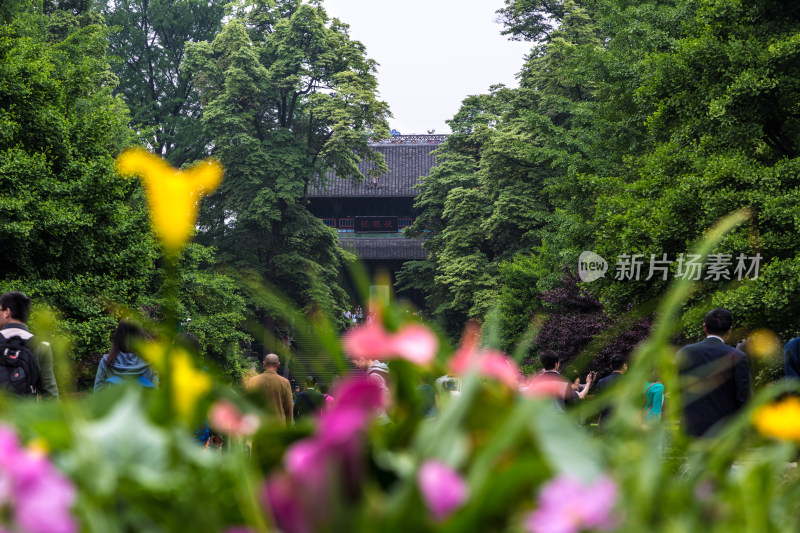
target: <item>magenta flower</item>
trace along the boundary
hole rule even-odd
[[[391,333],[384,329],[380,322],[376,320],[353,328],[345,333],[342,340],[345,350],[352,359],[404,359],[412,363],[423,366],[428,364],[433,360],[438,349],[438,339],[428,328],[420,324],[407,324],[403,326],[395,333]]]
[[[321,441],[314,439],[304,439],[294,443],[287,451],[284,457],[284,465],[287,472],[288,473],[299,478],[303,478],[307,483],[312,482],[321,482],[325,475],[326,466],[328,459],[327,449]]]
[[[284,472],[273,473],[266,482],[264,496],[278,527],[287,533],[302,533],[315,530],[324,523],[337,499],[352,497],[358,493],[363,475],[363,445],[364,435],[375,413],[383,404],[382,392],[379,386],[365,379],[357,379],[341,383],[335,391],[336,399],[329,409],[319,414],[314,434],[291,445],[284,456]]]
[[[305,506],[302,492],[303,488],[301,484],[297,484],[291,475],[279,473],[273,475],[265,482],[263,496],[279,529],[287,533],[308,533],[312,531],[311,521],[314,515],[310,513],[310,509]]]
[[[10,506],[14,523],[18,526],[11,529],[34,533],[74,533],[77,529],[77,525],[71,514],[70,510],[76,498],[76,492],[71,482],[52,465],[42,453],[20,447],[16,434],[12,429],[0,426],[0,506]]]
[[[371,413],[383,407],[384,403],[383,393],[380,387],[367,380],[359,379],[352,379],[338,384],[332,393],[335,399],[332,407],[336,409],[348,407],[354,407],[368,413]]]
[[[256,432],[260,424],[258,417],[252,414],[243,415],[237,406],[228,400],[219,400],[213,404],[209,412],[209,417],[210,425],[216,430],[227,435],[238,437],[243,437],[251,435]]]
[[[613,511],[617,498],[617,485],[611,478],[603,477],[592,483],[585,483],[575,478],[560,476],[543,486],[539,498],[539,508],[528,516],[525,526],[530,533],[577,533],[583,529],[609,531],[618,526],[618,520]]]
[[[458,473],[447,465],[437,460],[429,460],[424,463],[418,473],[417,481],[425,503],[431,514],[435,520],[441,521],[447,518],[465,503],[468,497],[468,488],[466,483]]]
[[[319,414],[318,419],[318,435],[317,440],[331,445],[346,442],[352,437],[361,433],[369,424],[371,417],[369,412],[353,407],[339,406]]]

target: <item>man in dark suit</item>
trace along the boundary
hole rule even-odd
[[[298,394],[294,404],[294,420],[297,422],[306,417],[320,411],[325,404],[326,400],[322,394],[316,390],[316,379],[309,375],[305,380],[305,390]]]
[[[710,311],[705,317],[703,329],[707,336],[705,340],[682,348],[677,354],[682,386],[683,409],[682,424],[684,431],[692,437],[711,436],[719,430],[718,424],[737,412],[749,399],[751,395],[749,364],[745,353],[725,344],[732,330],[732,316],[729,310],[720,308]]]
[[[611,372],[609,375],[598,381],[595,389],[597,394],[602,394],[614,387],[618,379],[622,378],[623,374],[627,371],[627,363],[623,354],[613,354],[610,360],[610,366]],[[599,428],[603,430],[610,417],[612,412],[611,407],[606,407],[601,411],[598,423]]]
[[[564,410],[567,405],[573,405],[587,396],[596,375],[592,371],[587,375],[585,387],[579,392],[573,389],[571,385],[559,372],[561,362],[557,353],[551,350],[542,350],[539,355],[543,368],[543,372],[533,378],[526,393],[536,396],[552,396],[560,410]]]

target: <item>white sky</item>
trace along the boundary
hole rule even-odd
[[[514,87],[518,85],[515,75],[522,67],[525,55],[533,43],[510,41],[500,34],[503,26],[496,21],[496,10],[503,6],[503,0],[323,0],[323,5],[330,17],[336,17],[350,25],[350,36],[366,45],[368,57],[377,61],[380,97],[388,103],[394,116],[389,125],[403,134],[423,134],[432,129],[439,133],[449,133],[450,129],[445,122],[457,112],[463,99],[470,95],[488,93],[490,85],[501,83]]]

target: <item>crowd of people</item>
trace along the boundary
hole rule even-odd
[[[750,368],[746,353],[727,344],[733,330],[733,318],[729,310],[718,308],[707,312],[702,327],[706,337],[702,341],[685,346],[676,353],[676,363],[681,383],[681,425],[684,432],[691,437],[707,437],[715,435],[724,423],[744,407],[752,395]],[[591,393],[598,396],[608,395],[624,378],[628,366],[625,356],[617,353],[611,357],[607,376],[597,381],[595,372],[589,373],[583,385],[578,378],[570,382],[560,374],[560,360],[555,352],[543,351],[539,356],[543,371],[530,387],[534,393],[537,387],[555,398],[558,406],[562,409],[585,398]],[[649,380],[642,383],[641,420],[648,425],[660,420],[666,392],[657,372],[653,371]],[[789,371],[793,364],[800,370],[800,337],[787,343],[785,352],[786,376],[791,379],[798,375]],[[601,432],[612,416],[611,406],[605,406],[600,412],[596,422]],[[553,387],[554,381],[560,387]]]
[[[733,331],[733,317],[727,309],[713,309],[706,315],[702,326],[706,336],[702,341],[685,346],[677,352],[676,361],[681,381],[682,426],[686,434],[695,437],[709,436],[747,403],[752,394],[750,369],[746,353],[727,344]],[[4,356],[0,365],[0,387],[15,394],[57,398],[59,393],[53,367],[53,354],[48,343],[39,341],[26,327],[31,308],[30,297],[15,291],[0,295],[0,335]],[[320,389],[314,376],[305,378],[303,389],[293,392],[290,382],[278,372],[280,361],[279,356],[271,352],[263,360],[264,371],[246,380],[245,390],[261,398],[264,408],[285,426],[301,421],[321,411],[333,398]],[[566,409],[593,394],[607,396],[625,377],[628,362],[622,354],[611,356],[608,376],[598,380],[596,372],[589,372],[583,384],[579,379],[569,380],[560,374],[562,361],[557,353],[545,350],[538,354],[542,369],[536,379],[526,381],[527,393],[552,396],[559,409]],[[158,374],[136,350],[137,345],[151,337],[135,322],[122,320],[112,334],[110,350],[100,360],[94,385],[95,392],[117,384],[133,382],[144,388],[158,388]],[[441,376],[435,383],[421,382],[418,389],[426,417],[435,414],[440,395],[458,395],[459,381],[451,376]],[[642,420],[648,424],[660,419],[666,390],[654,372],[650,380],[642,383]],[[374,360],[359,360],[354,363],[365,377],[379,386],[390,404],[389,368],[385,363]],[[800,336],[786,343],[784,356],[786,379],[800,379]],[[598,417],[598,426],[601,430],[612,414],[610,407],[605,407]],[[386,411],[379,413],[379,419],[389,420]]]

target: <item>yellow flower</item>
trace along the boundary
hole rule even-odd
[[[29,451],[35,455],[44,456],[48,454],[50,450],[48,443],[44,439],[40,438],[35,438],[29,441],[27,446]]]
[[[774,404],[763,406],[754,411],[752,417],[754,425],[759,432],[767,436],[773,437],[784,440],[791,440],[800,442],[800,398],[794,397],[788,397],[782,401]]]
[[[766,358],[780,352],[781,350],[781,344],[776,334],[769,330],[765,329],[761,329],[755,331],[748,336],[746,343],[746,350],[751,356],[762,358]]]
[[[185,245],[195,228],[199,198],[215,190],[221,181],[224,172],[220,163],[212,159],[208,159],[189,169],[181,171],[171,166],[161,158],[151,154],[140,148],[132,148],[122,153],[117,160],[117,171],[122,175],[139,175],[144,185],[150,210],[152,225],[168,252],[177,252]]]
[[[195,366],[189,353],[181,347],[172,346],[165,349],[164,345],[157,343],[148,343],[142,347],[143,356],[159,371],[163,373],[169,363],[169,370],[171,374],[171,400],[179,416],[185,419],[190,417],[198,400],[211,390],[213,386],[213,380],[208,374]]]

